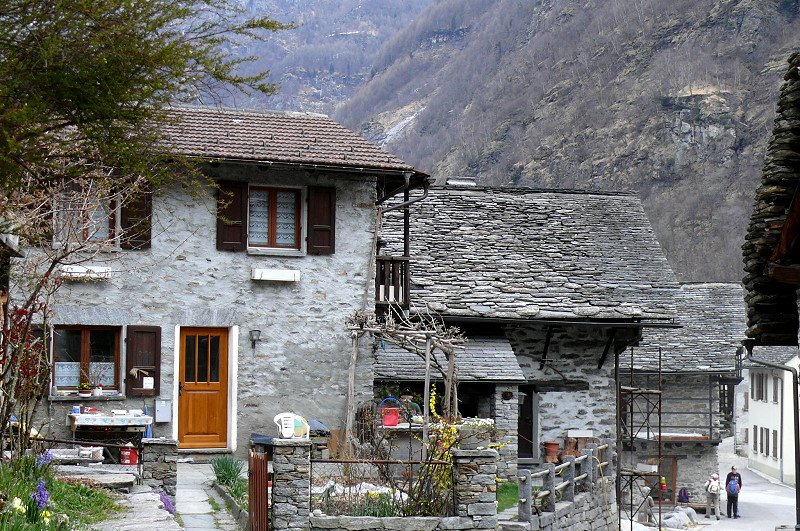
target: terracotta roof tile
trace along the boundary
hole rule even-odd
[[[263,112],[197,107],[173,108],[167,112],[175,121],[164,128],[164,143],[169,149],[184,155],[237,160],[260,161],[278,163],[329,166],[397,171],[414,171],[413,167],[349,130],[325,115],[294,112]]]

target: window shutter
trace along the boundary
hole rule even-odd
[[[308,187],[308,218],[307,253],[316,255],[331,254],[335,253],[335,228],[336,206],[336,189],[332,187]]]
[[[247,208],[247,183],[234,181],[219,181],[217,195],[217,250],[240,251],[247,249],[247,235],[245,219]]]
[[[126,340],[126,369],[125,379],[127,396],[158,396],[160,389],[161,345],[161,328],[150,326],[128,326]],[[154,378],[154,389],[143,389],[143,380],[145,376]]]
[[[143,250],[151,248],[152,194],[143,192],[127,198],[122,204],[120,210],[120,224],[121,230],[120,247],[123,249],[136,250]]]

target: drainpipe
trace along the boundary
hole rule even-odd
[[[780,365],[757,359],[752,357],[752,351],[755,344],[755,340],[751,338],[747,338],[741,341],[747,351],[747,355],[746,359],[754,363],[774,369],[791,372],[793,379],[793,411],[795,474],[795,488],[796,518],[795,531],[800,531],[800,489],[796,488],[800,485],[800,416],[799,404],[800,400],[800,386],[798,380],[798,371],[792,367]]]

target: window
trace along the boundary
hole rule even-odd
[[[778,458],[778,432],[777,430],[773,430],[773,438],[772,453],[772,457],[774,458]]]
[[[780,399],[780,391],[782,382],[779,377],[773,377],[773,397],[772,401],[775,403],[779,403]]]
[[[297,189],[257,187],[250,187],[248,195],[248,246],[258,247],[301,250],[301,191]]]
[[[770,431],[768,428],[764,428],[763,438],[764,442],[763,454],[766,456],[770,456]]]
[[[743,440],[744,444],[748,444],[749,440],[749,429],[746,428],[742,430]]]
[[[750,375],[750,397],[755,400],[756,399],[755,394],[755,375],[751,370]]]
[[[753,425],[753,452],[756,453],[758,452],[758,429],[757,425]]]
[[[105,388],[119,388],[119,361],[120,329],[113,327],[57,327],[54,331],[54,384],[60,388],[75,389],[82,383],[101,385]]]
[[[744,398],[743,409],[745,412],[749,410],[749,396],[748,394],[744,394],[743,396]]]
[[[334,253],[335,245],[336,189],[332,187],[315,187],[301,188],[260,186],[236,181],[219,181],[217,200],[217,249],[225,251],[247,251],[253,253],[265,252],[277,254],[302,255],[306,253],[322,255]]]

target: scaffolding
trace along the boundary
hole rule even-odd
[[[662,353],[659,347],[658,354],[657,388],[643,388],[635,385],[634,349],[630,348],[630,358],[621,360],[619,354],[615,359],[615,379],[617,387],[617,447],[620,452],[620,463],[617,469],[617,480],[618,518],[620,530],[628,529],[626,522],[630,521],[629,529],[633,529],[635,521],[654,523],[660,528],[662,523],[661,505],[654,500],[662,501],[661,489],[664,484],[661,474],[663,456],[661,432],[662,424]],[[636,455],[637,442],[645,440],[657,442],[657,464],[638,463]],[[659,489],[654,494],[651,485]]]

